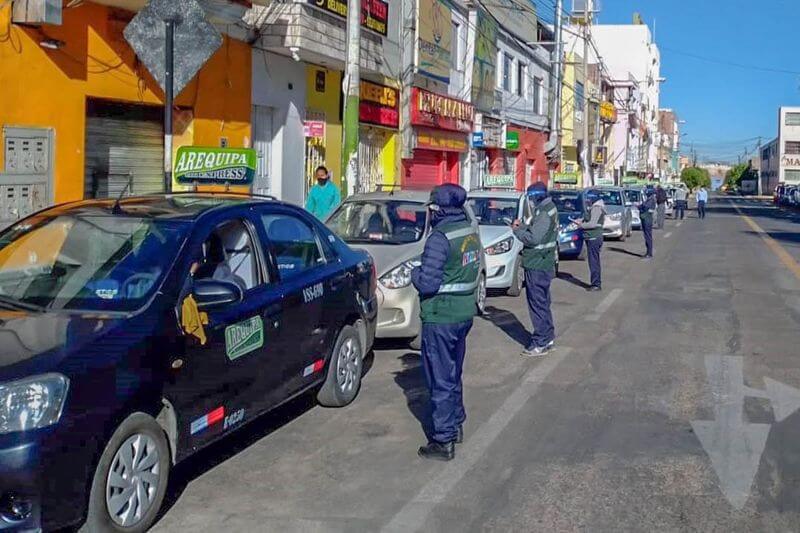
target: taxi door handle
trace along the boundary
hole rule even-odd
[[[352,278],[352,273],[348,271],[347,272],[341,273],[331,278],[330,282],[332,290],[337,290],[341,285],[347,281]]]
[[[271,323],[273,327],[277,329],[280,325],[280,320],[283,310],[282,305],[278,302],[267,307],[265,311],[264,316],[267,322]]]

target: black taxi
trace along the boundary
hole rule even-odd
[[[363,360],[373,343],[377,313],[374,262],[366,252],[353,250],[303,209],[274,200],[241,195],[187,193],[80,202],[53,207],[28,217],[0,233],[0,530],[51,529],[83,523],[88,531],[144,531],[152,525],[162,504],[172,466],[252,419],[302,393],[314,390],[322,406],[343,406],[354,400],[360,388]]]

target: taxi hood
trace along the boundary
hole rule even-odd
[[[479,230],[480,240],[484,247],[492,245],[509,237],[513,237],[513,232],[509,226],[487,225],[480,225]]]
[[[423,252],[425,240],[421,239],[420,241],[414,243],[393,245],[391,244],[356,244],[349,245],[354,249],[359,249],[368,252],[374,260],[378,278],[402,263],[420,256]]]

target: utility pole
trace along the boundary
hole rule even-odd
[[[174,91],[174,41],[175,27],[180,21],[173,18],[167,18],[165,22],[165,93],[164,116],[164,192],[169,194],[172,190],[173,168],[172,156],[173,154],[173,113]]]
[[[758,167],[757,192],[758,196],[762,196],[763,192],[762,179],[762,170],[761,168],[763,164],[763,160],[761,158],[761,138],[759,135],[756,150],[756,156],[759,163]]]
[[[584,96],[583,107],[583,135],[584,157],[584,185],[594,186],[593,174],[591,170],[591,147],[589,141],[589,82],[588,69],[589,35],[590,11],[593,0],[584,0],[583,27],[584,46],[583,55]]]
[[[349,0],[348,5],[347,28],[347,54],[343,84],[344,103],[343,122],[342,163],[341,170],[343,195],[347,196],[360,190],[358,153],[359,141],[360,70],[361,10],[361,0]]]

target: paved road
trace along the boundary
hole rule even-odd
[[[567,262],[553,290],[559,349],[541,360],[522,359],[518,354],[530,326],[523,298],[492,297],[489,320],[478,319],[471,334],[465,375],[468,416],[466,439],[453,463],[429,463],[416,458],[416,447],[421,443],[426,399],[418,354],[394,345],[376,350],[359,399],[349,408],[327,411],[304,398],[256,422],[176,470],[170,497],[171,507],[155,528],[159,531],[700,531],[788,531],[800,528],[800,372],[800,272],[792,270],[800,259],[799,220],[760,202],[713,199],[707,220],[670,221],[656,236],[656,261],[643,263],[636,255],[644,251],[640,233],[625,243],[606,243],[604,293],[587,294],[581,286],[588,276],[584,262]]]

